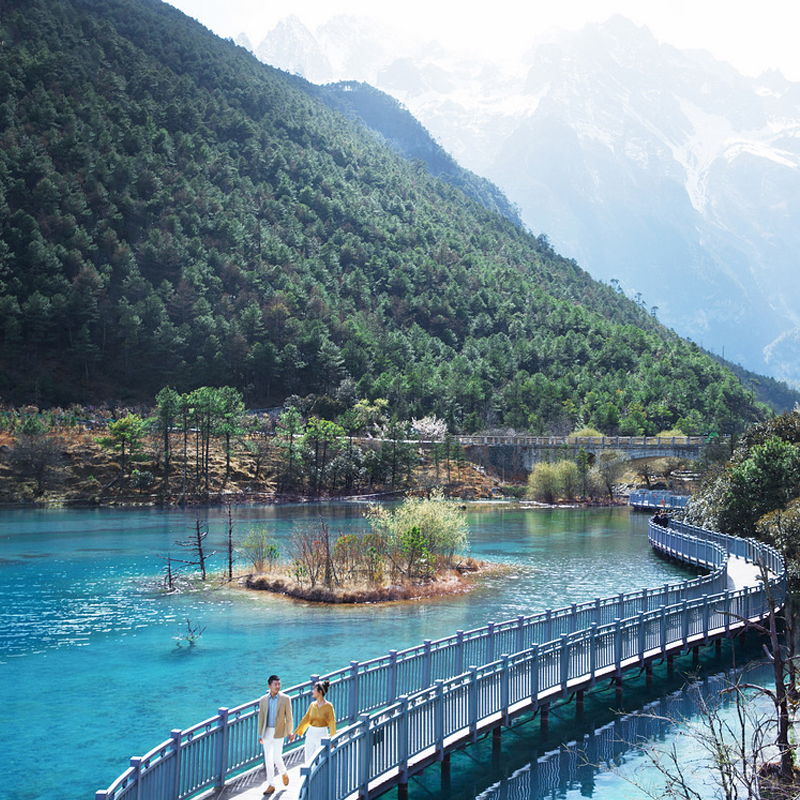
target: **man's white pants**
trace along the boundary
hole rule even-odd
[[[272,786],[276,771],[274,767],[277,767],[277,773],[281,775],[285,774],[287,770],[283,760],[282,754],[284,738],[274,738],[275,728],[266,728],[262,737],[266,775],[266,782]]]

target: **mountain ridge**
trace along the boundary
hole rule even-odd
[[[769,413],[731,373],[659,323],[651,313],[556,253],[545,236],[535,237],[431,174],[421,161],[404,159],[372,132],[325,106],[307,82],[260,64],[254,57],[157,0],[0,0],[4,46],[0,51],[0,289],[0,391],[5,401],[56,404],[111,399],[124,404],[150,399],[161,387],[236,386],[250,403],[276,404],[290,395],[313,395],[331,414],[344,412],[355,399],[386,399],[400,420],[434,413],[457,431],[497,427],[553,433],[581,422],[609,431],[653,433],[671,427],[732,432]]]
[[[800,287],[793,254],[797,251],[800,209],[794,200],[800,188],[800,86],[772,70],[753,80],[701,50],[686,51],[657,41],[650,31],[618,15],[572,34],[558,33],[533,46],[522,63],[494,66],[411,45],[402,59],[388,51],[370,62],[362,57],[355,74],[335,70],[317,80],[361,79],[399,99],[462,165],[500,186],[533,231],[544,231],[557,249],[582,264],[596,279],[618,279],[631,297],[641,292],[669,326],[752,369],[797,384],[800,380],[800,315],[792,302]],[[365,25],[362,21],[358,41],[363,52],[379,52],[363,47]],[[347,48],[347,38],[340,32],[335,47]],[[327,38],[319,33],[317,41],[324,55]],[[295,49],[295,65],[302,65],[302,51]]]

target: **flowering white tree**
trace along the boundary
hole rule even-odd
[[[421,419],[412,419],[412,427],[418,434],[421,441],[442,441],[447,429],[446,422],[433,415],[424,417]]]

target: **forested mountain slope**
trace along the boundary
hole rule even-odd
[[[433,412],[468,431],[495,424],[543,432],[583,421],[609,431],[651,432],[680,423],[688,428],[730,430],[766,412],[730,372],[664,328],[644,310],[556,254],[543,237],[535,238],[385,146],[373,133],[323,106],[298,80],[265,67],[243,49],[221,40],[168,5],[150,0],[0,0],[0,396],[4,401],[50,403],[148,399],[167,383],[182,391],[204,384],[237,386],[252,404],[277,403],[290,393],[336,393],[343,381],[364,398],[386,397],[401,419]]]
[[[320,99],[332,108],[341,112],[352,119],[360,120],[371,129],[379,133],[386,141],[406,158],[422,160],[432,175],[443,178],[486,207],[505,216],[517,224],[523,226],[519,212],[497,186],[460,166],[433,138],[420,122],[393,97],[363,82],[345,81],[316,87],[312,84],[305,84],[308,90],[317,91]]]

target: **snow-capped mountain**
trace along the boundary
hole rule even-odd
[[[277,26],[254,51],[262,60],[320,83],[349,79],[367,82],[400,100],[465,167],[494,181],[520,208],[522,217],[535,233],[544,232],[557,249],[606,282],[616,280],[676,331],[747,367],[800,385],[800,271],[796,263],[800,247],[800,86],[773,72],[751,80],[703,51],[684,51],[658,42],[649,31],[617,16],[604,23],[535,43],[522,62],[497,65],[444,52],[438,45],[409,42],[362,19],[336,18],[313,33],[292,17]]]

